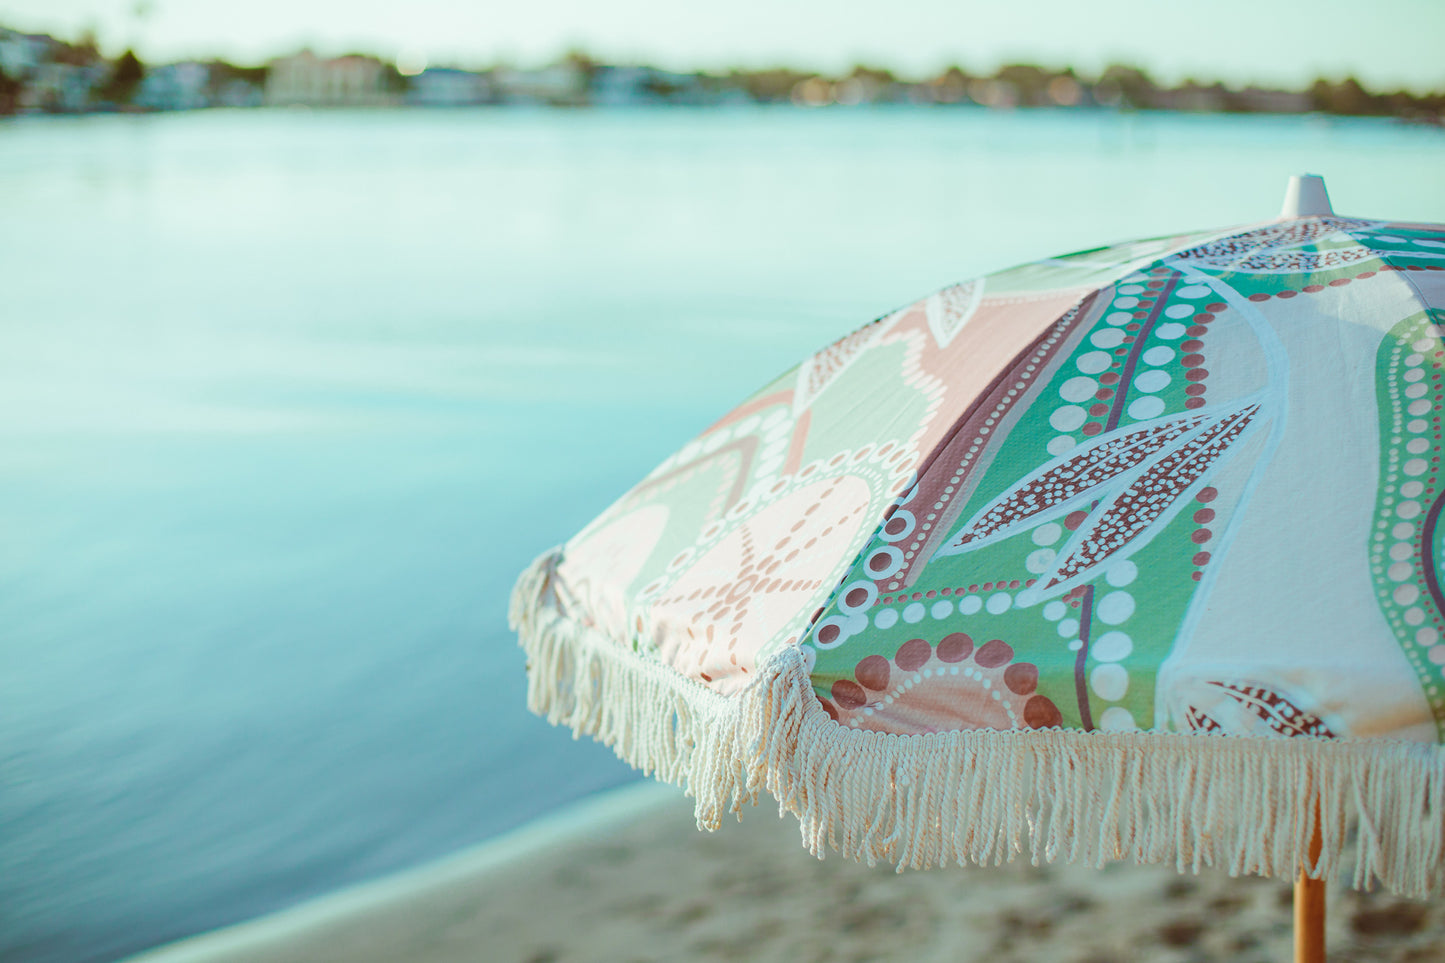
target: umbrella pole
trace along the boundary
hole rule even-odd
[[[1325,879],[1310,879],[1302,869],[1294,883],[1294,963],[1325,963]],[[1310,844],[1310,863],[1317,862],[1322,844],[1317,821]]]

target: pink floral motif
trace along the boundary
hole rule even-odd
[[[654,503],[623,514],[584,534],[568,544],[559,571],[570,592],[582,605],[579,610],[586,612],[593,626],[617,638],[626,638],[629,634],[627,606],[632,584],[639,576],[665,530],[670,511],[664,504]]]
[[[651,623],[642,625],[663,660],[687,675],[726,694],[745,686],[755,666],[757,653],[800,612],[821,603],[866,520],[871,488],[862,478],[846,475],[805,485],[761,509],[687,564],[681,575],[649,602]]]

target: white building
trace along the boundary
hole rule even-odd
[[[336,58],[320,58],[308,49],[297,54],[271,61],[266,83],[265,104],[280,106],[317,106],[330,107],[385,106],[398,103],[400,98],[391,86],[389,67],[375,58],[355,55]]]

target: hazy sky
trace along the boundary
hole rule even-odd
[[[483,64],[502,59],[524,65],[544,62],[575,45],[611,61],[636,61],[681,68],[787,64],[833,71],[861,61],[920,76],[953,62],[976,71],[1019,60],[1095,71],[1113,60],[1137,63],[1167,82],[1191,76],[1239,84],[1256,81],[1298,85],[1315,76],[1357,76],[1372,88],[1445,89],[1445,0],[1122,0],[902,0],[886,5],[878,0],[730,0],[706,4],[691,0],[214,0],[149,0],[145,17],[136,16],[137,0],[0,0],[0,24],[72,37],[90,25],[108,53],[134,44],[146,60],[216,55],[253,63],[308,45],[323,52],[366,51],[393,58],[404,51],[426,55],[433,63]]]

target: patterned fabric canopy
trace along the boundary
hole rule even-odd
[[[1445,611],[1440,450],[1445,389],[1445,227],[1314,216],[1081,252],[952,286],[849,334],[769,384],[677,452],[567,544],[540,559],[518,584],[512,615],[529,655],[533,708],[612,744],[625,759],[689,786],[705,825],[765,787],[801,818],[808,845],[915,867],[1013,857],[1164,860],[1285,876],[1330,873],[1353,841],[1356,886],[1377,878],[1406,893],[1440,886],[1445,846]],[[1317,863],[1305,853],[1313,831],[1325,842]]]

